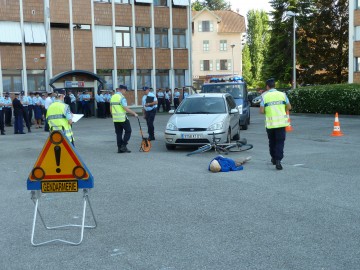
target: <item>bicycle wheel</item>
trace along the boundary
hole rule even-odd
[[[249,150],[253,148],[253,145],[252,144],[248,144],[234,143],[235,144],[231,144],[225,148],[230,152],[240,152]]]
[[[206,144],[206,145],[200,147],[196,150],[192,152],[187,154],[187,156],[193,155],[196,154],[205,152],[211,150],[212,146],[210,144]]]

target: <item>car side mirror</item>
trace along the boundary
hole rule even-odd
[[[238,109],[237,108],[233,108],[232,110],[231,108],[230,114],[234,114],[239,113]]]

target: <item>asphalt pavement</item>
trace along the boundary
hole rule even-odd
[[[184,148],[173,151],[166,151],[163,134],[169,114],[157,114],[155,121],[156,138],[149,153],[139,152],[141,140],[137,119],[130,117],[133,132],[128,148],[133,151],[128,154],[117,154],[114,127],[111,119],[82,119],[73,126],[76,149],[94,176],[95,184],[89,196],[98,225],[96,229],[85,229],[83,242],[77,247],[58,242],[33,248],[30,241],[34,210],[34,205],[26,188],[26,180],[48,136],[45,131],[34,129],[30,134],[14,135],[12,129],[6,128],[7,136],[0,136],[0,203],[1,209],[0,228],[0,269],[55,269],[179,270],[288,269],[359,269],[360,261],[360,179],[359,174],[360,116],[339,116],[343,137],[332,137],[334,115],[291,114],[291,118],[294,131],[287,134],[283,164],[284,170],[278,172],[270,161],[263,116],[259,114],[257,108],[252,108],[251,123],[248,130],[240,132],[255,148],[245,152],[228,154],[229,158],[252,156],[251,161],[245,164],[243,171],[224,173],[211,173],[207,169],[209,163],[216,153],[210,152],[192,156],[185,156],[194,148]],[[39,207],[47,225],[80,224],[83,202],[81,192],[74,193],[43,194],[39,201]],[[78,241],[80,236],[79,228],[47,231],[38,220],[35,235],[36,242],[57,238]],[[91,225],[93,221],[88,210],[86,223]],[[142,118],[143,132],[147,130],[145,122]]]

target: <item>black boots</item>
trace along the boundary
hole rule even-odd
[[[127,145],[123,145],[120,147],[118,147],[118,153],[130,153],[131,151],[125,146]]]
[[[280,160],[276,160],[276,164],[275,165],[277,170],[282,170],[283,168],[281,164],[281,161]]]

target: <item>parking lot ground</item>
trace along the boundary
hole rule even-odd
[[[285,146],[284,171],[277,171],[270,162],[263,116],[258,113],[258,108],[252,108],[250,129],[240,132],[254,147],[251,151],[229,154],[229,158],[252,156],[251,162],[245,164],[243,171],[224,173],[210,173],[207,169],[209,163],[216,153],[212,152],[186,157],[193,148],[183,148],[172,151],[166,151],[163,134],[169,114],[157,114],[155,122],[156,138],[149,153],[138,152],[141,141],[137,119],[130,117],[133,133],[128,147],[133,151],[128,154],[116,154],[115,132],[111,119],[82,119],[73,126],[76,148],[95,178],[95,187],[90,190],[90,198],[98,223],[98,228],[85,230],[83,243],[77,246],[55,243],[34,248],[30,242],[34,206],[26,189],[26,180],[43,146],[48,134],[35,128],[31,134],[15,135],[7,128],[7,136],[0,136],[0,189],[2,193],[0,197],[1,214],[0,225],[0,269],[137,269],[146,270],[205,269],[359,269],[360,261],[359,247],[360,239],[360,183],[359,179],[360,116],[339,116],[343,137],[332,137],[334,115],[291,114],[294,131],[288,134]],[[82,192],[74,193],[44,194],[40,200],[40,208],[49,226],[72,223],[80,223],[82,206]],[[38,241],[54,238],[78,239],[79,230],[71,229],[48,232],[38,222],[36,236]],[[143,131],[147,130],[143,119]]]

